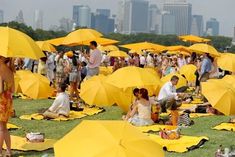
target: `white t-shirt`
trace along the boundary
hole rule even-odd
[[[140,56],[140,65],[145,65],[146,63],[146,58],[144,56]]]
[[[160,91],[158,96],[158,100],[161,100],[168,97],[175,97],[176,99],[177,95],[175,86],[173,86],[173,85],[170,81],[166,83],[162,86],[162,87]]]
[[[59,93],[54,101],[52,105],[49,109],[50,112],[51,110],[51,112],[63,115],[68,116],[70,111],[70,103],[68,94],[64,92],[60,93]]]

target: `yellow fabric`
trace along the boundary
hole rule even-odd
[[[179,36],[180,39],[186,42],[195,42],[200,43],[212,41],[210,39],[202,38],[198,36],[192,35],[185,35],[183,36]]]
[[[216,109],[226,115],[235,115],[235,86],[232,86],[231,83],[228,83],[223,80],[210,80],[202,84],[202,93],[207,99],[210,104]]]
[[[179,77],[179,80],[177,86],[176,84],[176,88],[179,88],[187,85],[187,83],[186,79],[179,74],[177,73],[171,73],[173,74],[169,74],[161,78],[162,86],[166,83],[170,81],[173,75],[174,76],[175,75]]]
[[[192,64],[187,64],[189,65],[185,65],[180,68],[179,72],[182,76],[183,74],[189,82],[193,82],[196,81],[196,77],[195,73],[197,69],[197,67],[196,66]]]
[[[187,52],[182,50],[183,51],[167,51],[167,54],[173,55],[177,55],[182,54],[184,56],[190,56],[191,54]]]
[[[101,51],[118,51],[119,49],[117,46],[113,45],[110,45],[106,46],[98,46],[98,49]]]
[[[54,145],[54,151],[56,157],[102,157],[154,157],[158,156],[159,157],[163,157],[164,153],[161,146],[147,137],[147,136],[143,134],[133,126],[127,122],[121,121],[83,121]]]
[[[235,54],[229,53],[225,53],[221,54],[221,56],[217,59],[217,63],[220,68],[224,70],[230,71],[231,72],[235,72]]]
[[[20,75],[14,74],[14,78],[15,88],[15,93],[21,92],[21,90],[19,84],[20,80],[21,80],[19,76]]]
[[[21,127],[15,125],[10,123],[7,123],[7,129],[11,130],[12,129],[20,129]]]
[[[155,50],[156,52],[160,52],[165,50],[167,48],[164,46],[148,42],[139,42],[141,43],[137,43],[131,44],[121,45],[121,47],[122,47],[133,50],[138,50],[136,51],[143,50]]]
[[[97,45],[105,46],[106,45],[110,45],[118,43],[119,41],[111,39],[105,38],[99,38],[101,37],[93,39],[99,44]],[[90,41],[87,41],[83,44],[89,46],[90,45]]]
[[[138,129],[142,132],[146,133],[150,131],[154,131],[155,132],[165,129],[173,130],[177,128],[176,126],[166,125],[162,125],[157,124],[153,125],[140,127],[135,127]]]
[[[0,27],[0,35],[1,33],[0,40],[1,41],[0,48],[0,56],[9,57],[16,57],[25,58],[38,59],[45,56],[33,39],[31,38],[27,35],[17,30],[7,27]]]
[[[141,50],[133,50],[133,49],[129,51],[129,53],[134,54],[135,53],[139,55],[143,55],[145,53]]]
[[[221,123],[221,124],[214,127],[213,129],[220,130],[232,131],[235,132],[235,123]]]
[[[203,117],[212,116],[215,114],[205,113],[190,113],[190,118],[194,118]]]
[[[194,100],[190,103],[193,104],[202,104],[204,102],[202,100],[198,98],[194,98]]]
[[[49,139],[45,139],[45,141],[41,143],[35,143],[27,142],[26,138],[11,135],[11,147],[13,150],[28,151],[44,151],[48,149],[53,148],[53,146],[56,142],[56,140]],[[5,144],[3,147],[4,148],[6,148]]]
[[[220,53],[213,47],[207,44],[195,44],[191,46],[190,45],[189,49],[194,52],[201,54],[208,53],[212,56],[215,57],[219,57],[220,55]]]
[[[228,83],[233,87],[235,88],[235,82],[234,84],[235,80],[235,75],[226,75],[225,78],[224,76],[222,80],[226,82],[227,83]]]
[[[37,41],[36,43],[42,51],[53,52],[57,51],[56,50],[55,47],[51,44],[45,41]]]
[[[96,39],[97,38],[102,36],[103,35],[99,32],[95,30],[91,29],[79,29],[77,30],[72,32],[67,35],[64,40],[62,45],[70,46],[74,46],[83,45],[88,41],[91,41]]]
[[[115,102],[114,98],[112,97],[116,96],[114,94],[119,90],[118,88],[111,85],[106,82],[107,77],[103,75],[98,75],[100,76],[95,76],[83,82],[81,85],[80,97],[88,104],[90,105],[105,106],[110,106],[114,104]]]
[[[195,107],[195,104],[183,104],[178,108],[181,110],[191,109],[191,108]]]
[[[107,76],[108,75],[112,74],[113,70],[113,67],[111,66],[106,67],[104,66],[100,66],[99,69],[99,74]]]
[[[109,52],[107,56],[112,57],[128,57],[128,54],[127,53],[123,51],[118,50],[116,51],[111,51],[110,54]]]
[[[188,54],[189,54],[192,52],[188,49],[189,48],[181,45],[176,45],[178,46],[169,46],[166,48],[168,51],[172,51],[185,52]]]
[[[182,135],[179,139],[175,140],[162,139],[159,135],[148,134],[149,137],[154,141],[162,146],[167,148],[167,151],[173,152],[184,153],[182,152],[187,152],[189,147],[199,144],[200,141],[204,139],[207,140],[209,140],[210,139],[204,136],[201,137],[187,136]]]
[[[100,109],[95,107],[93,108],[85,107],[83,111],[70,111],[69,116],[68,118],[60,117],[55,119],[51,119],[51,120],[60,121],[66,121],[71,120],[85,118],[83,117],[94,115],[99,113],[103,111],[103,109]],[[20,119],[27,120],[43,120],[44,118],[41,114],[37,113],[33,113],[35,114],[27,115],[23,115],[19,117]]]

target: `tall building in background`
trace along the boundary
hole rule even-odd
[[[186,2],[186,0],[175,0],[173,1],[166,1],[163,5],[163,10],[169,12],[171,15],[175,16],[175,31],[177,35],[182,35],[189,34],[191,33],[192,9],[192,5],[191,4]]]
[[[203,36],[203,27],[204,29],[203,16],[201,15],[193,15],[192,20],[191,30],[191,34],[199,36]]]
[[[235,25],[234,27],[233,30],[234,28],[234,33],[233,37],[232,44],[235,45]]]
[[[219,35],[219,22],[214,18],[212,18],[206,22],[206,34],[208,35],[215,36]]]
[[[118,2],[118,10],[116,23],[117,25],[117,32],[119,33],[123,32],[123,28],[124,16],[124,10],[125,0],[122,0]]]
[[[21,9],[16,17],[16,20],[15,21],[19,23],[24,23],[24,19],[23,12]]]
[[[149,10],[148,12],[149,6],[149,2],[144,0],[128,0],[124,1],[124,10],[123,29],[122,33],[126,34],[137,33],[145,33],[149,32],[148,29],[148,18]]]
[[[159,15],[161,15],[161,13],[158,7],[156,6],[158,5],[153,4],[149,6],[149,13],[148,22],[149,30],[151,33],[158,34],[160,33],[160,29],[161,25],[159,22],[161,19],[160,20]]]
[[[0,23],[3,23],[4,21],[4,11],[2,10],[0,10]]]
[[[89,27],[87,28],[91,27],[91,10],[89,6],[77,5],[79,6],[73,6],[73,20],[76,24],[76,26],[83,27]]]
[[[35,10],[34,17],[34,29],[43,29],[43,12],[40,10]]]
[[[111,12],[110,9],[96,9],[96,14],[99,15],[103,15],[107,17],[110,17],[111,16]]]
[[[73,20],[72,20],[68,18],[61,18],[59,21],[60,24],[59,29],[64,31],[67,32],[71,32],[73,28]]]
[[[176,25],[175,27],[176,23],[176,19],[175,16],[168,12],[163,12],[162,15],[162,32],[161,34],[165,35],[169,35],[176,34]]]

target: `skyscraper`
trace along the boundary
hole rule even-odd
[[[233,30],[234,28],[234,33],[233,37],[232,44],[235,45],[235,25],[234,27]]]
[[[208,35],[215,36],[219,35],[219,22],[214,18],[212,18],[206,22],[206,34]]]
[[[163,10],[168,12],[172,15],[175,16],[175,30],[177,35],[181,35],[190,34],[191,32],[191,28],[192,10],[192,5],[184,0],[176,0],[178,1],[173,1],[165,2],[163,5]]]
[[[73,6],[73,19],[77,26],[82,27],[91,27],[91,9],[87,6],[80,5],[76,6]]]
[[[2,10],[0,10],[0,23],[3,23],[4,21],[4,11]]]
[[[192,20],[191,30],[191,34],[199,36],[202,36],[203,34],[203,30],[204,26],[203,21],[203,16],[201,15],[193,15]]]
[[[176,30],[175,23],[176,25],[176,20],[175,16],[169,13],[170,12],[165,12],[163,13],[162,14],[162,34],[165,35],[169,35],[176,34]]]
[[[35,10],[34,17],[34,29],[43,29],[43,12],[40,10]]]
[[[124,10],[125,0],[122,0],[118,2],[118,10],[116,23],[117,25],[117,32],[119,33],[123,32],[123,28],[124,16]]]
[[[65,31],[65,32],[69,32],[72,31],[73,27],[73,20],[66,18],[61,18],[59,21],[60,24],[59,29]]]
[[[148,16],[149,2],[144,0],[128,0],[124,1],[124,16],[125,14],[123,21],[123,29],[122,33],[126,34],[137,33],[147,33],[148,31]]]
[[[21,9],[16,17],[16,20],[15,21],[19,23],[24,23],[23,11]]]
[[[110,9],[96,9],[96,14],[101,15],[103,15],[107,17],[110,17],[111,13]]]
[[[157,5],[152,4],[151,6],[150,4],[149,10],[149,14],[148,21],[149,31],[152,33],[159,34],[160,32],[160,28],[161,26],[159,22],[160,19],[159,19],[159,15],[161,15],[161,13],[157,6]]]

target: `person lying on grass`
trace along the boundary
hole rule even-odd
[[[52,105],[48,110],[43,113],[44,118],[54,119],[60,117],[67,117],[69,116],[70,108],[70,103],[69,96],[65,91],[67,87],[67,85],[65,84],[60,84],[57,88],[57,96]]]

